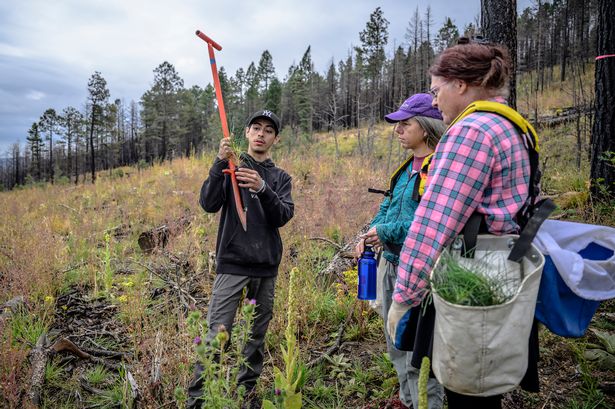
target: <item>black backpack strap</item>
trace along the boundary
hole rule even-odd
[[[383,196],[387,197],[391,196],[391,191],[389,190],[383,190],[371,188],[368,188],[368,192],[371,193],[375,193],[385,195]]]
[[[414,184],[413,189],[412,196],[412,200],[419,203],[422,197],[419,193],[420,187],[420,174],[417,174],[417,179]]]
[[[473,212],[462,231],[463,236],[463,240],[461,252],[462,257],[469,258],[474,258],[475,249],[476,247],[478,234],[487,232],[487,228],[484,215],[475,211]]]
[[[523,142],[528,152],[530,167],[530,176],[528,192],[528,199],[526,202],[516,215],[516,220],[522,231],[537,209],[536,201],[540,194],[540,183],[542,175],[539,166],[539,155],[535,148],[536,144],[531,134],[522,134]]]
[[[527,222],[514,246],[511,250],[508,259],[509,260],[519,263],[530,248],[533,240],[542,224],[555,209],[556,207],[555,203],[549,199],[544,199],[536,205],[536,209],[534,213]]]

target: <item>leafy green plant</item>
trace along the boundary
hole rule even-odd
[[[600,369],[610,371],[615,369],[615,335],[608,332],[592,328],[591,330],[600,341],[601,345],[586,345],[592,348],[586,348],[583,353],[583,358],[591,362]]]
[[[337,225],[332,225],[325,227],[325,235],[334,242],[339,244],[341,243],[343,238],[341,232],[340,227]]]
[[[374,378],[374,374],[368,367],[367,369],[361,361],[357,361],[353,363],[351,372],[348,381],[344,384],[343,389],[345,395],[357,397],[364,400],[371,394],[371,383]]]
[[[614,331],[615,329],[615,322],[612,321],[614,320],[609,319],[606,317],[598,315],[597,314],[594,318],[592,325],[602,330],[609,331]]]
[[[302,407],[302,394],[299,390],[305,382],[305,376],[306,372],[305,367],[300,361],[299,350],[295,334],[295,321],[297,306],[296,292],[295,283],[298,272],[297,268],[293,268],[290,273],[288,303],[287,325],[285,333],[286,339],[286,347],[281,346],[283,361],[285,365],[284,372],[277,367],[274,367],[275,391],[275,398],[274,402],[267,400],[263,402],[263,409],[283,408],[286,409],[298,409]]]
[[[324,356],[330,366],[330,376],[334,379],[343,379],[347,378],[349,372],[352,367],[350,360],[343,354],[338,354],[331,357],[329,356]]]
[[[123,366],[119,368],[117,374],[112,374],[99,365],[86,374],[87,381],[91,383],[93,381],[99,385],[106,382],[108,386],[90,397],[87,402],[89,408],[124,408],[129,409],[134,408],[135,404],[134,396],[132,396],[131,388],[126,369]]]
[[[611,354],[615,354],[615,335],[608,332],[595,329],[592,329],[592,331],[596,336],[602,344],[607,352]]]
[[[615,166],[615,152],[611,151],[604,151],[600,157],[600,160],[607,162],[612,166]]]
[[[207,344],[203,341],[207,334],[207,326],[202,317],[200,312],[194,310],[188,317],[188,326],[190,334],[195,336],[194,341],[197,358],[203,369],[201,376],[203,383],[201,402],[202,407],[239,408],[245,394],[245,387],[237,385],[237,377],[241,366],[246,363],[242,351],[246,343],[250,338],[250,333],[254,319],[256,300],[247,300],[241,311],[241,315],[230,336],[225,327],[221,325],[215,337]],[[176,400],[182,401],[183,395],[176,393]],[[235,348],[228,348],[229,342]]]
[[[327,386],[322,383],[323,387],[332,392],[331,398],[318,399],[310,397],[305,397],[306,405],[307,408],[314,409],[328,408],[333,409],[344,409],[348,408],[348,404],[345,401],[345,397],[340,390],[338,382],[335,382],[332,386]]]

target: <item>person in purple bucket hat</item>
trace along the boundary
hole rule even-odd
[[[389,114],[384,117],[387,122],[392,123],[402,148],[412,152],[409,156],[391,176],[389,187],[381,204],[378,213],[371,222],[369,229],[356,246],[357,255],[361,254],[366,244],[382,250],[378,268],[378,296],[376,303],[381,302],[382,313],[385,320],[384,330],[387,344],[387,350],[397,372],[400,386],[399,395],[400,401],[407,407],[418,408],[418,381],[419,371],[410,365],[412,352],[398,350],[388,334],[386,321],[391,304],[395,285],[400,252],[426,184],[428,167],[437,143],[446,130],[440,111],[432,106],[432,98],[430,94],[418,93],[405,100],[398,110]],[[442,407],[444,392],[442,387],[435,378],[430,378],[428,382],[429,409],[438,409]]]

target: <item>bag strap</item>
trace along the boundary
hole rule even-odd
[[[536,206],[536,210],[527,222],[509,255],[508,260],[520,263],[522,259],[526,254],[530,248],[533,240],[542,224],[555,209],[556,207],[555,203],[550,199],[542,199]]]
[[[487,231],[486,221],[485,223],[484,215],[476,211],[473,212],[462,231],[463,237],[461,252],[461,256],[465,258],[474,258],[478,235]]]
[[[414,154],[413,154],[403,162],[394,172],[391,176],[389,184],[389,192],[393,192],[396,184],[400,176],[405,170],[407,167],[411,165],[413,160],[414,160]]]
[[[391,191],[389,190],[383,190],[372,188],[368,188],[368,192],[371,193],[375,193],[385,195],[383,196],[387,197],[391,196]]]

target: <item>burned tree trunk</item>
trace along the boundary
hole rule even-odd
[[[517,31],[516,27],[517,15],[516,11],[517,5],[517,0],[481,0],[481,22],[482,32],[488,41],[495,43],[504,45],[508,48],[511,59],[511,73],[509,86],[510,92],[508,102],[511,107],[516,109],[516,86],[517,46]]]
[[[609,199],[615,197],[615,113],[613,109],[615,105],[615,32],[615,3],[611,0],[599,0],[599,6],[597,30],[597,55],[595,66],[595,115],[591,138],[591,170],[590,175],[592,196],[599,200]]]

